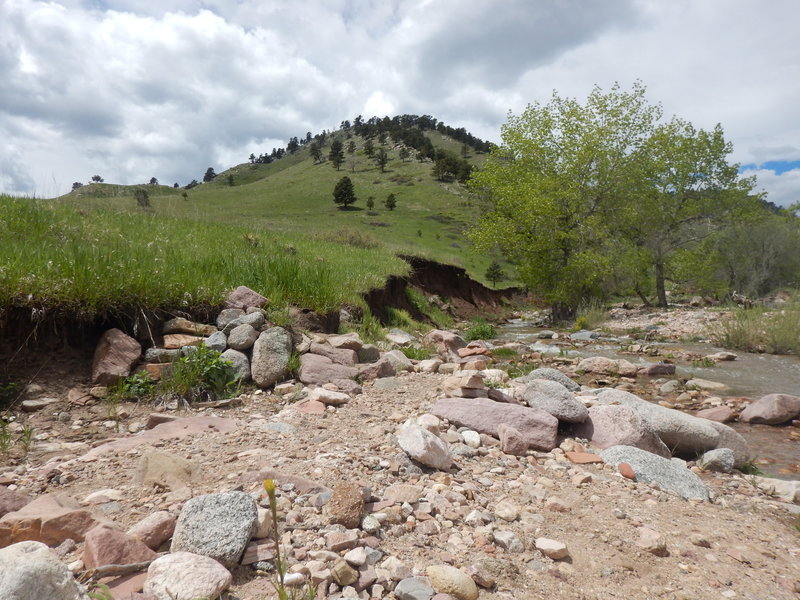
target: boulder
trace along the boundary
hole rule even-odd
[[[0,517],[4,516],[5,514],[19,510],[31,502],[31,498],[18,492],[10,490],[4,486],[0,486]]]
[[[351,332],[349,333],[336,335],[332,335],[327,338],[328,343],[333,347],[339,349],[349,349],[357,352],[362,349],[364,345],[358,333],[356,332]]]
[[[222,330],[227,337],[235,328],[244,325],[249,325],[258,331],[261,331],[266,322],[266,319],[264,315],[260,310],[255,310],[257,311],[245,313],[238,317],[229,321]]]
[[[196,600],[200,598],[218,598],[223,591],[229,587],[232,581],[232,574],[218,562],[208,557],[181,551],[177,551],[163,556],[153,561],[148,569],[144,592],[151,595],[157,600]]]
[[[99,525],[86,532],[83,556],[83,560],[86,568],[90,569],[105,565],[116,564],[130,564],[154,559],[158,555],[140,540],[130,536],[117,529],[104,525]]]
[[[598,402],[604,404],[618,404],[631,407],[644,419],[672,452],[678,452],[694,454],[716,448],[719,442],[719,434],[710,421],[696,417],[646,401],[628,392],[614,389],[604,389],[597,393]]]
[[[699,378],[695,378],[687,381],[685,385],[687,390],[702,390],[716,392],[723,392],[728,390],[728,385],[721,383]]]
[[[186,347],[198,346],[204,343],[205,339],[204,337],[185,334],[165,334],[163,337],[163,347],[166,349],[176,349],[180,350]]]
[[[220,331],[216,331],[207,338],[203,342],[206,347],[221,353],[225,351],[227,347],[227,338],[225,334]]]
[[[406,425],[400,431],[397,438],[399,446],[414,460],[426,466],[441,470],[448,470],[452,465],[452,461],[447,444],[434,434],[416,425]]]
[[[430,579],[426,577],[413,576],[402,579],[396,586],[394,590],[394,594],[397,600],[430,600],[436,591],[431,587]]]
[[[223,351],[221,355],[222,359],[231,362],[234,376],[244,383],[249,382],[252,378],[252,370],[249,358],[244,352],[230,348]]]
[[[734,467],[738,469],[742,467],[751,460],[752,456],[749,446],[747,442],[742,435],[729,426],[713,421],[708,421],[717,432],[719,436],[717,444],[717,448],[727,448],[733,451],[734,455]]]
[[[152,513],[132,526],[126,533],[129,536],[140,540],[148,547],[153,550],[157,550],[161,545],[172,537],[175,527],[177,519],[176,515],[166,511],[157,511]]]
[[[250,307],[261,307],[268,302],[267,298],[245,286],[239,286],[228,295],[225,304],[226,308],[238,308],[244,310]]]
[[[478,398],[473,399],[445,398],[437,401],[430,412],[436,416],[448,419],[451,423],[499,438],[498,427],[501,423],[511,426],[519,432],[529,447],[539,450],[548,451],[556,447],[556,440],[558,421],[555,417],[541,410],[510,404],[499,403],[488,399]]]
[[[132,368],[140,358],[142,350],[140,343],[120,330],[115,328],[103,333],[95,349],[92,366],[92,383],[99,385],[112,385],[131,374]]]
[[[580,385],[558,370],[553,368],[545,367],[535,369],[525,376],[518,379],[527,382],[536,379],[545,379],[555,381],[560,383],[570,391],[575,392],[580,391]]]
[[[637,481],[644,483],[655,483],[665,490],[671,491],[687,499],[709,500],[708,490],[699,477],[689,470],[682,461],[664,458],[641,449],[628,446],[621,445],[611,447],[600,452],[604,461],[617,467],[621,464],[628,464],[635,475]]]
[[[726,448],[718,448],[704,453],[697,461],[697,466],[704,470],[727,473],[731,473],[734,468],[734,463],[735,459],[733,450]]]
[[[359,363],[373,363],[379,360],[381,356],[381,352],[379,348],[372,344],[364,344],[357,352]]]
[[[382,358],[390,362],[397,372],[404,371],[413,371],[413,365],[410,359],[400,350],[393,350],[384,354]]]
[[[171,546],[171,552],[183,551],[210,557],[228,567],[236,566],[257,525],[257,505],[250,495],[239,491],[223,492],[194,497],[184,505],[177,522]]]
[[[669,363],[660,362],[656,363],[650,363],[638,367],[637,375],[649,376],[670,375],[675,374],[676,370],[676,365]]]
[[[219,330],[223,330],[229,323],[242,316],[245,315],[245,311],[240,308],[224,308],[218,315],[216,321],[216,325]]]
[[[694,414],[697,417],[721,423],[726,423],[734,420],[735,415],[732,409],[723,405],[701,410]]]
[[[149,363],[170,363],[180,358],[181,354],[180,349],[175,349],[157,348],[153,347],[146,350],[144,356],[144,360]]]
[[[583,358],[578,364],[576,368],[579,371],[598,374],[628,377],[635,377],[638,372],[638,367],[626,360],[622,359],[612,359],[599,356]]]
[[[310,349],[311,353],[326,357],[335,363],[348,366],[354,366],[358,361],[358,353],[354,350],[343,348],[336,348],[328,344],[312,343]]]
[[[768,394],[746,407],[741,413],[739,417],[740,421],[748,423],[775,425],[781,424],[787,422],[800,416],[800,397],[786,394]]]
[[[251,374],[256,385],[262,388],[271,386],[286,376],[292,349],[292,342],[290,334],[284,329],[280,327],[273,327],[260,334],[253,346],[251,365]]]
[[[515,428],[505,423],[500,423],[497,428],[497,435],[500,442],[501,450],[504,453],[516,456],[525,456],[529,447],[528,443],[524,436]]]
[[[357,376],[359,372],[357,368],[337,364],[326,357],[315,354],[308,353],[301,356],[300,359],[301,365],[299,375],[300,381],[305,384],[313,384],[320,385],[340,379],[351,379]]]
[[[89,600],[88,594],[77,584],[72,573],[66,565],[62,564],[57,555],[44,544],[36,541],[23,541],[0,550],[0,598],[11,600]]]
[[[560,421],[572,423],[581,423],[587,418],[588,414],[587,408],[563,385],[556,381],[548,379],[531,379],[522,393],[522,398],[529,407],[542,410],[554,416]]]
[[[800,503],[800,481],[794,480],[795,481],[771,478],[759,476],[754,476],[753,479],[757,487],[768,494],[773,495],[787,502],[794,503]]]
[[[658,436],[646,420],[632,407],[620,405],[596,405],[588,409],[588,418],[582,423],[574,426],[572,430],[574,436],[591,441],[594,446],[603,449],[618,445],[625,445],[639,448],[666,458],[671,456],[669,449]]]
[[[227,343],[230,348],[241,351],[247,350],[251,348],[259,336],[259,332],[251,324],[244,323],[233,328],[228,335]]]

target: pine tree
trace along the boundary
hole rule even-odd
[[[333,191],[334,201],[336,204],[340,205],[340,208],[345,208],[357,200],[355,193],[353,184],[351,180],[347,175],[338,181]]]

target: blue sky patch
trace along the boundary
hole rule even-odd
[[[753,163],[741,165],[740,172],[748,170],[764,169],[774,171],[778,176],[788,171],[800,168],[800,160],[793,160],[791,161],[768,161],[759,165]]]

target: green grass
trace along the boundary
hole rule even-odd
[[[597,303],[593,303],[579,307],[573,328],[574,331],[587,330],[593,330],[609,319],[609,314],[605,306]]]
[[[323,240],[385,248],[387,252],[413,254],[466,268],[472,277],[485,283],[485,272],[492,259],[473,250],[462,233],[474,221],[479,209],[477,202],[460,183],[441,183],[432,176],[432,163],[399,159],[399,149],[387,145],[390,161],[384,173],[362,153],[363,139],[353,136],[358,148],[355,173],[351,169],[348,156],[339,172],[328,161],[315,165],[307,147],[267,165],[244,163],[219,173],[214,182],[202,184],[186,192],[187,200],[182,197],[184,190],[163,186],[147,186],[151,207],[147,210],[155,216],[232,225],[263,231],[268,230],[290,237],[316,235]],[[90,184],[63,196],[58,201],[82,209],[105,208],[130,214],[141,214],[132,196],[134,186],[116,186],[112,184]],[[334,204],[332,192],[337,181],[346,174],[352,179],[358,200],[350,210],[341,210]],[[427,132],[435,145],[459,153],[462,144],[434,132]],[[397,197],[397,208],[391,212],[382,203],[391,192]],[[486,158],[470,149],[469,160],[479,166]],[[368,196],[375,198],[375,210],[365,210]],[[233,175],[234,186],[227,185],[227,175]],[[327,155],[331,139],[330,135],[322,154]],[[346,146],[348,141],[339,133]]]
[[[389,274],[406,274],[408,265],[385,249],[361,247],[315,237],[277,233],[252,223],[248,227],[175,217],[140,210],[127,213],[88,206],[78,209],[73,203],[55,202],[0,196],[0,239],[0,308],[14,305],[61,309],[92,316],[128,307],[169,308],[219,305],[229,290],[243,284],[267,296],[273,305],[293,304],[324,311],[358,300],[360,293],[382,285]]]
[[[469,328],[465,331],[463,336],[466,341],[483,340],[488,340],[496,337],[496,329],[492,324],[478,318],[477,320],[473,321]]]
[[[731,318],[720,322],[712,332],[712,338],[715,343],[726,348],[743,350],[753,352],[764,352],[772,354],[789,354],[800,355],[800,295],[796,294],[783,309],[769,311],[762,308],[736,309]]]

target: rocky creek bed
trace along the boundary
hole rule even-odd
[[[104,564],[147,563],[138,573],[105,579],[117,598],[187,598],[218,595],[228,600],[259,600],[275,597],[269,570],[275,547],[264,536],[268,525],[263,480],[277,481],[283,546],[292,574],[319,585],[321,597],[410,599],[609,598],[797,598],[800,593],[800,513],[795,482],[780,482],[667,458],[665,415],[682,425],[702,421],[672,408],[726,408],[737,414],[751,404],[749,399],[726,400],[709,389],[662,389],[658,374],[641,375],[620,362],[603,372],[581,370],[579,358],[539,355],[511,342],[521,358],[513,360],[555,370],[513,383],[492,367],[490,345],[447,346],[453,335],[442,332],[427,339],[443,355],[438,360],[396,362],[379,355],[394,368],[352,367],[369,376],[346,392],[331,385],[290,381],[250,391],[229,403],[171,412],[130,402],[116,407],[116,419],[109,419],[108,406],[91,393],[89,366],[76,367],[51,389],[42,386],[32,394],[54,400],[36,412],[21,414],[18,422],[32,425],[37,436],[29,452],[0,458],[0,593],[22,600],[44,597],[44,574],[26,588],[19,582],[41,563],[61,582],[47,598],[70,600],[86,597],[72,581],[102,575]],[[604,451],[599,413],[624,413],[641,427],[625,439],[650,451],[615,444]],[[714,442],[739,463],[747,455],[734,434],[713,426],[729,442]],[[640,418],[638,399],[667,412]],[[308,342],[324,347],[342,342],[319,335]],[[584,415],[595,415],[593,433],[578,425]],[[43,541],[52,551],[23,540]],[[616,420],[609,435],[623,429]],[[688,446],[692,436],[677,441]]]

